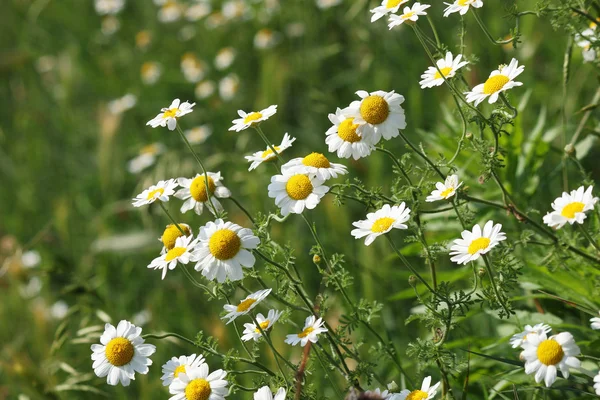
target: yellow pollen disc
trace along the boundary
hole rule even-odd
[[[148,193],[147,200],[151,200],[155,198],[156,195],[160,196],[164,193],[164,189],[162,188],[158,188]]]
[[[559,343],[552,339],[547,339],[540,343],[537,350],[537,356],[540,362],[547,366],[552,365],[556,365],[563,359],[564,355],[564,351]]]
[[[356,132],[359,125],[357,124],[353,124],[354,118],[349,118],[342,121],[338,127],[338,136],[344,141],[352,143],[358,142],[362,139]]]
[[[190,186],[190,193],[192,197],[195,200],[199,202],[204,202],[208,201],[208,194],[206,190],[206,179],[204,175],[200,175],[193,180]],[[209,175],[208,180],[208,187],[211,195],[215,192],[216,186],[213,179]]]
[[[371,229],[371,231],[377,233],[381,233],[389,229],[391,225],[395,222],[395,219],[388,217],[384,217],[376,220],[373,225]]]
[[[193,380],[188,383],[185,389],[185,395],[186,400],[207,400],[210,396],[211,392],[211,388],[209,383],[206,379],[198,378]]]
[[[561,212],[561,215],[565,217],[570,219],[575,218],[575,214],[578,213],[582,212],[585,206],[583,203],[579,202],[572,202],[564,207]]]
[[[490,239],[485,237],[481,237],[472,241],[468,248],[468,253],[472,255],[473,255],[478,252],[476,251],[484,250],[488,247],[490,243]]]
[[[307,176],[303,175],[295,175],[290,178],[286,184],[286,191],[289,197],[295,200],[304,200],[311,194],[313,190],[313,186],[310,180]]]
[[[452,187],[446,189],[440,193],[440,196],[444,198],[447,198],[448,195],[454,192],[455,189]]]
[[[265,159],[268,158],[275,157],[275,155],[272,149],[270,148],[266,149],[268,150],[263,151],[262,155],[261,153],[261,158]],[[278,154],[279,153],[281,152],[279,146],[274,146],[274,147]]]
[[[259,112],[253,112],[249,114],[244,118],[244,124],[252,123],[257,120],[263,117],[263,115]]]
[[[172,108],[174,109],[170,109],[164,112],[163,117],[164,119],[169,118],[175,118],[177,113],[180,110],[177,108]]]
[[[303,158],[302,162],[304,166],[309,166],[317,168],[330,168],[331,166],[329,161],[323,154],[314,152],[309,155]]]
[[[185,253],[186,249],[187,248],[181,247],[174,247],[174,248],[168,251],[165,258],[165,261],[171,261],[175,259]]]
[[[257,300],[250,298],[242,301],[237,307],[236,311],[239,312],[246,312]]]
[[[403,2],[405,1],[403,0],[388,0],[386,4],[386,8],[388,9],[392,9],[392,8],[396,7]]]
[[[452,71],[452,67],[443,67],[445,68],[441,68],[438,72],[437,69],[434,76],[434,79],[442,79],[442,76],[445,77]],[[440,70],[441,72],[443,74],[440,74]]]
[[[171,224],[166,227],[163,233],[161,240],[166,249],[170,250],[174,248],[177,238],[183,236],[175,224]],[[190,230],[188,226],[180,223],[179,226],[184,232],[187,237],[191,234]]]
[[[505,84],[509,82],[509,79],[506,75],[499,74],[489,78],[484,84],[483,93],[489,95],[494,94],[503,88]]]
[[[426,392],[419,390],[413,390],[406,398],[406,400],[426,400],[429,396],[430,395]]]
[[[185,365],[179,365],[174,371],[174,377],[177,378],[180,373],[184,373],[186,372]]]
[[[383,97],[376,95],[372,95],[363,99],[360,106],[360,113],[363,119],[368,123],[373,125],[377,125],[383,123],[387,118],[389,114],[389,106],[387,102]]]
[[[209,241],[209,250],[214,257],[220,260],[227,260],[236,256],[241,248],[241,241],[238,235],[230,229],[222,229],[215,232],[211,237]]]
[[[303,338],[307,337],[310,333],[314,331],[314,328],[312,327],[307,327],[300,333],[298,335],[299,338]]]
[[[270,323],[270,321],[269,320],[265,320],[265,321],[259,324],[260,328],[264,331],[267,329]],[[256,328],[255,331],[256,333],[260,333],[260,329]]]
[[[471,3],[471,0],[458,0],[458,5],[461,6],[465,6]]]
[[[111,340],[107,345],[105,349],[105,355],[107,359],[112,365],[117,366],[122,366],[127,364],[133,359],[134,353],[134,347],[132,343],[127,339],[122,337],[118,337]]]
[[[411,11],[407,13],[402,15],[401,17],[404,19],[408,19],[415,15],[415,12],[413,11]]]

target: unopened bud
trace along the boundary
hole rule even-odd
[[[470,132],[467,132],[465,136],[467,140],[471,140],[473,136],[474,135]]]
[[[387,387],[388,391],[392,392],[396,392],[399,388],[395,381],[393,381],[387,385]]]
[[[478,276],[481,277],[485,276],[486,272],[487,271],[483,268],[479,268],[477,274],[478,272]]]
[[[573,157],[576,155],[576,150],[573,144],[567,144],[564,149],[565,152],[568,156]]]
[[[320,264],[321,262],[321,257],[317,254],[316,253],[313,257],[313,263],[316,264]]]
[[[414,287],[416,285],[417,281],[417,280],[416,276],[412,275],[410,275],[408,279],[408,283],[412,286]]]
[[[481,175],[478,179],[479,184],[484,184],[486,179],[485,180],[485,176]]]

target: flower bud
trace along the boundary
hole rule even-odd
[[[471,140],[473,138],[473,134],[471,132],[467,132],[465,136],[465,137],[467,140]]]
[[[564,149],[565,153],[570,157],[575,157],[576,153],[576,150],[573,144],[567,144]]]
[[[313,263],[316,264],[320,264],[321,262],[321,257],[317,254],[316,253],[313,257]]]
[[[477,273],[479,277],[481,277],[485,276],[486,272],[487,271],[483,268],[479,268]]]
[[[408,279],[408,283],[413,287],[416,285],[417,281],[417,280],[416,276],[412,275],[410,275]]]

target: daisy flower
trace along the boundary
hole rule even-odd
[[[520,356],[525,360],[525,374],[531,374],[535,373],[535,381],[538,383],[544,380],[546,387],[550,387],[555,381],[557,376],[557,369],[559,369],[565,379],[569,377],[569,368],[579,368],[581,363],[576,357],[581,351],[575,342],[571,333],[565,332],[547,338],[546,333],[542,333],[539,335],[532,335],[523,345],[524,349]]]
[[[597,395],[600,395],[600,372],[593,378],[594,384],[593,386]]]
[[[546,214],[543,218],[544,223],[553,228],[559,229],[563,227],[567,222],[572,225],[576,222],[582,224],[586,217],[586,212],[594,209],[594,207],[598,200],[598,198],[592,195],[593,186],[589,186],[586,190],[583,185],[576,190],[571,191],[570,193],[564,192],[561,197],[555,199],[552,205],[553,211]]]
[[[124,8],[125,4],[125,0],[95,0],[94,4],[96,12],[100,15],[112,15],[117,14]]]
[[[201,364],[205,363],[205,358],[201,355],[191,354],[193,355],[187,356],[173,357],[162,366],[163,375],[161,378],[163,386],[169,386],[177,377],[178,379],[180,373],[185,373],[189,370],[199,367]]]
[[[269,146],[267,146],[266,150],[253,153],[251,156],[245,156],[245,159],[252,163],[251,164],[248,170],[251,171],[257,168],[261,163],[275,160],[277,156]],[[288,133],[285,133],[281,143],[282,144],[273,146],[277,152],[279,154],[291,147],[296,138],[291,137]]]
[[[187,264],[190,262],[195,262],[199,261],[199,257],[195,253],[195,249],[198,241],[193,239],[192,235],[185,237],[179,237],[176,239],[174,247],[152,261],[148,266],[148,268],[157,269],[162,269],[162,279],[164,279],[168,270],[174,270],[178,263]]]
[[[537,335],[546,334],[551,331],[551,327],[546,324],[541,323],[533,326],[529,325],[526,325],[524,331],[516,334],[512,336],[509,342],[512,346],[512,348],[522,347],[527,340],[530,334]]]
[[[431,386],[431,376],[428,376],[423,380],[422,385],[420,390],[416,390],[410,391],[405,389],[398,395],[398,400],[429,400],[434,398],[437,393],[437,390],[441,382],[436,383],[435,385]]]
[[[376,7],[369,12],[373,13],[371,18],[371,22],[374,22],[385,16],[390,13],[395,13],[399,10],[400,6],[409,1],[407,0],[383,0],[380,6]]]
[[[315,177],[302,174],[290,174],[276,175],[271,178],[271,182],[268,187],[268,196],[275,199],[275,204],[281,208],[281,212],[284,217],[292,213],[299,214],[303,212],[305,208],[310,209],[314,209],[318,204],[323,196],[329,191],[329,187],[323,185],[323,181]]]
[[[128,161],[127,168],[128,172],[133,174],[137,174],[149,167],[153,165],[156,161],[159,155],[163,153],[167,149],[161,142],[156,142],[151,144],[147,145],[140,149],[138,156]]]
[[[178,186],[174,179],[170,179],[166,181],[162,180],[156,184],[145,190],[134,198],[132,203],[134,207],[139,207],[153,203],[157,200],[164,202],[168,202],[171,195],[175,194],[175,188]]]
[[[591,328],[595,330],[600,330],[600,318],[596,317],[590,319],[591,324]]]
[[[285,400],[286,392],[284,387],[279,388],[274,396],[268,386],[262,386],[258,391],[254,393],[253,400]]]
[[[432,191],[430,195],[426,198],[426,202],[432,202],[442,200],[447,200],[455,195],[456,191],[462,184],[462,182],[459,183],[457,175],[449,175],[446,179],[444,183],[438,182],[436,184],[436,190]]]
[[[469,63],[466,61],[461,61],[463,56],[459,54],[454,58],[451,52],[447,52],[445,57],[436,62],[437,67],[429,67],[421,76],[422,80],[419,82],[422,89],[441,85],[445,82],[444,78],[447,79],[454,77],[458,69]]]
[[[209,125],[201,125],[192,128],[183,132],[187,140],[192,144],[201,144],[205,142],[207,138],[211,136],[212,132],[212,127]]]
[[[224,310],[229,313],[220,319],[228,319],[227,324],[231,323],[233,321],[238,317],[247,314],[263,300],[271,293],[272,289],[266,289],[255,292],[249,295],[237,305],[224,305]]]
[[[488,252],[506,238],[505,234],[501,232],[502,224],[495,224],[490,220],[485,225],[482,232],[481,227],[477,224],[474,226],[472,231],[464,230],[461,235],[463,239],[456,239],[449,254],[452,256],[451,261],[464,265],[471,261],[477,260],[480,256]]]
[[[475,86],[471,92],[465,92],[467,102],[474,102],[475,106],[477,106],[484,100],[489,97],[488,103],[493,104],[498,100],[500,93],[508,90],[514,87],[522,86],[522,82],[513,81],[515,78],[523,72],[525,67],[523,65],[519,66],[517,60],[513,58],[508,66],[504,65],[500,66],[497,70],[493,71],[485,83]]]
[[[158,240],[163,244],[163,248],[161,254],[163,254],[174,248],[176,243],[176,240],[181,237],[191,236],[192,232],[190,226],[184,223],[178,223],[177,225],[173,224],[167,225],[161,236]],[[179,230],[182,229],[183,233]]]
[[[596,32],[596,26],[594,26],[581,32],[581,34],[575,34],[575,41],[576,45],[582,49],[582,54],[585,62],[593,62],[596,58],[596,50],[592,46],[592,42],[598,40]]]
[[[151,127],[155,128],[159,126],[163,127],[167,126],[170,131],[175,130],[177,123],[177,119],[183,116],[192,112],[193,110],[194,103],[185,102],[181,103],[179,99],[175,99],[168,108],[162,108],[160,112],[156,117],[149,121],[148,121],[146,125],[150,125]]]
[[[423,10],[425,10],[432,6],[426,4],[422,4],[418,2],[415,2],[412,7],[404,7],[403,14],[399,15],[394,14],[390,16],[388,26],[390,30],[396,26],[403,24],[405,22],[410,24],[416,22],[420,16],[427,15],[427,13]]]
[[[480,8],[484,5],[482,0],[455,0],[454,3],[445,3],[448,7],[444,11],[444,17],[448,17],[452,13],[458,12],[462,15],[464,15],[469,11],[469,7]]]
[[[260,312],[256,316],[256,321],[260,326],[261,329],[265,332],[270,329],[281,316],[283,312],[271,309],[273,310],[269,310],[268,314],[266,318]],[[253,323],[245,323],[244,326],[244,330],[241,339],[245,341],[253,340],[256,341],[262,336],[261,332],[257,325]]]
[[[267,108],[262,110],[259,112],[253,112],[247,113],[242,110],[238,110],[238,115],[241,117],[232,121],[233,126],[229,128],[230,131],[234,131],[239,132],[267,120],[277,112],[277,105],[272,105]]]
[[[352,157],[355,160],[370,155],[374,148],[373,144],[368,139],[374,139],[362,136],[358,131],[359,125],[354,123],[354,118],[346,116],[340,108],[337,109],[335,114],[329,114],[329,120],[334,124],[326,132],[327,137],[325,141],[328,146],[328,151],[333,152],[337,152],[337,156],[341,158],[348,158]]]
[[[352,223],[358,229],[354,229],[350,232],[357,240],[366,236],[365,245],[370,245],[377,237],[387,233],[394,229],[407,229],[405,222],[409,220],[411,211],[403,202],[398,206],[391,206],[387,204],[375,212],[367,214],[367,219]]]
[[[193,209],[197,215],[201,215],[206,204],[210,212],[214,214],[214,210],[219,213],[224,209],[217,198],[227,198],[231,196],[230,190],[221,184],[222,178],[220,172],[215,173],[211,172],[207,172],[208,180],[208,192],[206,186],[207,179],[204,174],[198,174],[192,179],[180,177],[176,180],[181,187],[174,196],[184,201],[180,209],[181,214]],[[212,206],[208,204],[209,199],[209,195]]]
[[[237,281],[243,278],[242,267],[253,268],[256,259],[250,250],[257,248],[260,242],[259,238],[253,235],[252,230],[240,226],[231,222],[225,222],[220,218],[213,222],[208,222],[205,226],[201,227],[198,237],[199,242],[196,250],[199,260],[195,267],[196,271],[201,271],[203,276],[210,280],[216,279],[221,284],[228,278],[232,281]]]
[[[107,377],[107,383],[114,386],[120,383],[124,386],[129,386],[131,380],[135,379],[135,372],[142,374],[147,374],[149,369],[148,366],[153,364],[149,358],[156,350],[155,346],[151,344],[145,344],[144,339],[140,336],[142,329],[125,320],[121,320],[116,328],[109,323],[106,323],[104,332],[100,338],[100,344],[93,344],[91,347],[94,373],[99,377]]]
[[[285,342],[293,346],[297,345],[299,343],[304,347],[309,342],[316,343],[318,339],[318,335],[328,331],[328,329],[323,327],[324,322],[321,318],[315,319],[317,318],[313,314],[305,319],[305,325],[303,331],[297,334],[291,334],[286,336]]]
[[[178,378],[174,380],[169,387],[169,393],[173,395],[168,400],[197,400],[201,399],[216,400],[223,400],[228,394],[228,382],[224,379],[228,373],[220,369],[209,374],[209,368],[206,363],[202,363],[201,365],[195,368],[191,368],[179,374]]]
[[[336,178],[340,175],[345,175],[348,171],[344,165],[330,162],[323,154],[314,152],[302,158],[294,158],[282,166],[282,174],[291,173],[289,174],[298,173],[307,174],[315,176],[320,180],[325,181],[332,178]]]
[[[140,71],[141,77],[144,84],[148,85],[152,85],[156,83],[162,74],[162,65],[156,62],[149,61],[142,64]]]
[[[403,108],[400,106],[404,101],[404,97],[394,92],[377,91],[370,93],[361,90],[356,93],[362,100],[352,102],[343,112],[348,118],[354,118],[353,123],[359,125],[358,132],[360,135],[366,137],[369,142],[374,145],[379,142],[382,136],[388,140],[399,135],[399,130],[406,128],[406,122]]]

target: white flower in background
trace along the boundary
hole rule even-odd
[[[594,386],[595,392],[596,394],[600,396],[600,371],[593,379],[594,383],[593,388]]]
[[[130,92],[122,97],[113,100],[109,102],[107,106],[109,111],[113,114],[117,115],[121,114],[126,111],[133,108],[137,102],[137,97]]]
[[[161,378],[163,386],[169,386],[177,377],[178,379],[180,373],[187,373],[187,371],[198,367],[206,361],[202,355],[191,354],[193,355],[187,356],[173,357],[162,366],[163,375]]]
[[[184,134],[187,140],[192,144],[201,144],[205,142],[207,138],[211,136],[212,132],[212,127],[209,125],[200,125],[184,131]]]
[[[184,15],[187,20],[193,22],[197,21],[209,15],[212,10],[211,4],[209,2],[201,1],[195,1],[190,4],[185,11]]]
[[[162,180],[156,184],[145,190],[134,198],[132,203],[134,207],[139,207],[150,204],[158,200],[164,202],[168,202],[170,197],[175,193],[175,188],[178,186],[174,179],[170,179],[166,181]]]
[[[181,236],[176,239],[174,247],[154,259],[147,267],[153,269],[162,269],[162,279],[164,279],[168,270],[174,270],[178,263],[187,264],[190,262],[196,262],[200,260],[194,252],[198,241],[193,239],[192,235],[185,237]]]
[[[211,96],[215,93],[216,89],[216,85],[215,82],[209,80],[205,80],[205,81],[200,82],[196,85],[194,93],[195,93],[195,97],[200,100],[205,99]]]
[[[137,326],[142,326],[148,324],[152,319],[152,314],[150,310],[144,309],[133,315],[132,319],[132,323]]]
[[[21,258],[21,263],[22,267],[28,269],[36,267],[41,263],[41,257],[39,252],[35,250],[30,250],[22,253]]]
[[[223,70],[228,68],[232,65],[235,60],[236,56],[236,50],[231,47],[221,48],[217,54],[214,61],[215,67],[219,70]]]
[[[329,119],[334,125],[327,130],[325,143],[328,145],[328,151],[333,152],[337,152],[337,156],[341,158],[348,158],[352,157],[355,160],[369,155],[374,149],[373,144],[358,132],[359,125],[354,123],[354,118],[348,116],[338,107],[335,114],[329,114]],[[373,136],[368,139],[373,139]]]
[[[245,2],[241,0],[230,0],[223,3],[221,11],[223,16],[228,20],[234,20],[232,19],[242,18],[246,16],[248,12],[248,8]]]
[[[251,171],[257,168],[261,163],[275,160],[278,157],[268,145],[264,151],[259,151],[254,153],[250,156],[245,156],[245,159],[252,163],[251,164],[248,170]],[[273,146],[275,150],[279,155],[287,149],[291,147],[296,138],[291,137],[288,133],[285,133],[280,145],[275,145]]]
[[[591,328],[595,330],[600,330],[600,318],[596,317],[590,319],[591,324]]]
[[[128,172],[133,174],[137,174],[141,172],[150,166],[154,165],[159,155],[163,153],[167,149],[163,144],[159,142],[155,142],[140,149],[139,155],[128,161],[127,168]]]
[[[596,32],[596,25],[592,23],[589,29],[584,30],[581,34],[575,34],[575,41],[576,45],[582,49],[582,54],[585,62],[591,62],[595,61],[596,57],[596,49],[592,47],[592,42],[600,40],[599,39]]]
[[[265,121],[277,113],[277,105],[272,105],[267,108],[257,112],[253,112],[247,113],[242,110],[238,110],[238,115],[241,117],[232,121],[233,126],[229,128],[229,131],[234,131],[239,132],[260,123],[260,122]]]
[[[42,280],[37,276],[33,276],[27,283],[23,285],[19,285],[19,293],[22,297],[26,299],[30,299],[35,297],[40,294],[40,292],[43,286]]]
[[[109,323],[106,324],[104,332],[100,338],[100,344],[93,344],[91,347],[94,373],[99,377],[107,377],[107,383],[114,386],[120,383],[124,386],[129,386],[131,380],[135,380],[135,373],[147,374],[152,361],[149,357],[156,352],[156,347],[151,344],[145,344],[144,340],[141,336],[142,329],[125,320],[121,320],[116,328]]]
[[[383,0],[380,6],[370,10],[373,14],[371,18],[371,22],[374,22],[385,16],[390,13],[395,13],[399,10],[401,5],[405,4],[409,0]]]
[[[168,400],[224,400],[228,393],[228,383],[225,379],[227,373],[220,369],[209,374],[209,368],[207,364],[203,363],[198,367],[189,369],[184,373],[180,373],[177,379],[174,380],[169,387],[169,393],[173,395]]]
[[[464,15],[469,11],[469,7],[480,8],[484,5],[482,0],[455,0],[454,3],[445,3],[448,7],[444,11],[444,17],[448,17],[452,13],[458,12],[462,15]]]
[[[256,316],[256,320],[263,332],[267,332],[275,323],[281,316],[283,312],[271,309],[268,313],[266,319],[260,312]],[[240,338],[244,341],[252,340],[257,341],[262,335],[260,330],[258,326],[253,323],[244,323],[244,329],[243,334]]]
[[[187,81],[192,83],[196,83],[200,81],[204,78],[208,71],[208,65],[204,61],[199,59],[196,55],[190,52],[186,52],[182,57],[180,65],[184,77]]]
[[[229,101],[233,99],[237,93],[240,85],[238,76],[235,74],[230,74],[225,77],[219,81],[219,86],[218,86],[220,98],[225,101]]]
[[[463,56],[459,54],[454,58],[451,52],[447,52],[445,57],[436,62],[437,67],[429,67],[421,76],[422,80],[419,82],[422,88],[429,88],[442,85],[445,82],[443,78],[449,79],[455,76],[456,72],[469,62],[465,61],[461,61]]]
[[[287,25],[286,24],[285,30],[286,34],[291,38],[296,38],[301,37],[305,34],[306,30],[306,27],[304,23],[300,22],[293,22]]]
[[[136,45],[140,50],[144,51],[148,48],[152,41],[152,34],[147,30],[140,30],[142,31],[137,32],[135,36],[135,41]]]
[[[337,178],[340,175],[344,175],[348,173],[347,169],[344,165],[330,162],[323,154],[314,152],[304,157],[294,158],[282,166],[282,174],[292,174],[296,173],[312,175],[323,181],[333,178]]]
[[[327,9],[338,5],[341,4],[342,0],[316,0],[316,4],[318,8],[323,9]]]
[[[413,23],[417,21],[419,17],[428,14],[423,10],[425,10],[432,6],[427,4],[423,4],[416,2],[410,7],[405,7],[401,15],[392,14],[389,19],[389,23],[388,26],[390,30],[396,26],[398,26],[404,23]]]
[[[517,60],[513,58],[508,66],[502,65],[496,70],[491,73],[485,83],[477,85],[469,92],[465,92],[467,102],[473,102],[476,107],[489,96],[488,103],[491,104],[495,103],[498,99],[501,93],[515,87],[524,85],[520,82],[514,81],[515,78],[523,72],[525,67],[523,65],[519,66]]]
[[[247,314],[262,301],[271,293],[272,289],[265,289],[256,292],[249,295],[237,305],[231,305],[227,304],[223,307],[227,314],[220,319],[228,319],[227,324],[231,323],[238,317]]]
[[[379,399],[384,400],[395,400],[401,395],[399,394],[392,393],[387,390],[383,390],[383,391],[379,388],[377,388],[373,390],[368,390],[364,392],[361,398],[379,400]]]
[[[473,228],[472,232],[466,229],[461,233],[462,239],[456,239],[449,254],[452,256],[451,261],[461,264],[467,264],[468,262],[477,260],[480,256],[488,252],[506,238],[505,234],[501,231],[502,225],[493,223],[490,219],[485,225],[483,231],[477,223]]]
[[[275,395],[273,395],[269,387],[270,386],[262,386],[258,391],[254,393],[253,400],[285,400],[286,392],[285,388],[282,387],[278,389]]]
[[[455,195],[456,191],[462,184],[462,182],[459,183],[458,176],[456,175],[451,175],[446,178],[445,183],[437,182],[436,185],[436,190],[432,191],[430,195],[426,198],[426,202],[432,202],[442,200],[447,200]]]
[[[303,174],[286,174],[272,176],[271,181],[268,187],[268,196],[275,199],[275,204],[281,208],[281,212],[284,217],[291,213],[298,214],[303,212],[305,208],[310,209],[314,209],[319,203],[322,197],[329,191],[329,187],[323,185],[323,181],[317,178]]]
[[[580,360],[575,357],[581,353],[580,349],[575,342],[571,333],[563,332],[548,338],[544,332],[539,335],[532,335],[527,341],[523,343],[523,351],[520,357],[525,360],[525,374],[535,374],[535,380],[538,384],[543,380],[546,386],[549,387],[555,382],[557,375],[557,369],[559,369],[566,380],[569,376],[570,368],[579,368],[581,364]]]
[[[62,300],[59,300],[53,304],[50,308],[49,312],[51,317],[57,320],[59,320],[64,319],[67,315],[69,310],[69,306],[66,302]]]
[[[175,194],[176,197],[184,201],[180,209],[180,213],[185,213],[190,210],[194,210],[197,215],[201,215],[205,206],[214,215],[213,206],[216,212],[220,212],[224,209],[217,198],[227,198],[231,196],[231,191],[222,184],[221,172],[206,172],[208,179],[208,191],[206,186],[207,180],[205,174],[197,174],[193,179],[181,177],[176,180],[181,187]],[[208,204],[209,196],[211,204]]]
[[[435,385],[431,386],[431,376],[428,376],[423,380],[422,385],[420,390],[416,390],[410,391],[406,389],[399,393],[397,400],[429,400],[434,398],[437,393],[437,390],[441,382],[436,383]]]
[[[543,334],[545,335],[551,331],[551,327],[546,324],[540,323],[533,326],[529,325],[526,325],[523,332],[518,333],[512,336],[509,342],[513,348],[522,347],[523,345],[531,335],[539,335]]]
[[[97,14],[102,15],[112,15],[117,14],[124,8],[125,4],[125,0],[95,0],[94,4]]]
[[[410,219],[410,210],[403,201],[400,205],[396,206],[385,205],[380,209],[375,212],[367,214],[367,220],[362,220],[352,223],[357,228],[351,231],[352,236],[358,239],[365,237],[365,245],[368,246],[378,237],[389,232],[393,229],[408,229],[405,223]]]
[[[210,30],[215,29],[224,25],[228,22],[227,21],[226,19],[220,11],[214,11],[213,13],[208,16],[205,20],[205,24],[206,28]]]
[[[162,68],[160,64],[156,62],[149,61],[142,64],[141,69],[141,77],[144,84],[148,85],[152,85],[156,83],[162,74]]]
[[[297,345],[299,342],[301,346],[305,346],[309,342],[316,343],[318,339],[318,335],[329,330],[323,326],[325,322],[321,318],[315,319],[317,318],[313,314],[305,319],[305,325],[303,331],[297,334],[291,334],[286,336],[285,342],[293,346]]]
[[[543,222],[549,226],[556,229],[560,229],[567,223],[572,225],[576,222],[582,224],[586,218],[586,212],[594,209],[595,205],[598,201],[598,198],[592,195],[593,186],[589,186],[586,190],[583,185],[576,190],[571,191],[570,193],[564,192],[561,197],[555,199],[552,205],[553,211],[546,214],[543,218]]]
[[[360,89],[356,94],[362,99],[359,101],[353,101],[347,108],[343,110],[343,114],[350,118],[354,118],[353,123],[359,125],[358,132],[361,136],[365,137],[368,142],[374,145],[378,143],[382,136],[387,140],[398,136],[400,129],[406,128],[406,121],[404,111],[401,105],[404,101],[404,97],[394,92],[393,90],[389,92],[379,91],[369,93]]]
[[[149,121],[148,121],[146,125],[149,125],[155,128],[160,126],[163,127],[167,126],[170,131],[175,130],[177,123],[177,119],[183,116],[192,112],[195,105],[195,103],[183,102],[182,104],[179,99],[175,99],[168,108],[162,108],[160,112],[156,117]]]
[[[196,250],[200,260],[195,267],[196,271],[201,271],[203,276],[210,280],[216,279],[219,283],[223,283],[227,277],[232,281],[237,281],[243,279],[242,267],[251,269],[255,263],[255,258],[251,250],[257,248],[260,242],[259,238],[253,235],[252,230],[240,226],[231,222],[225,222],[220,218],[213,222],[209,222],[201,228],[198,236],[199,242]]]
[[[281,39],[281,35],[277,32],[272,31],[272,30],[267,28],[263,28],[256,33],[254,37],[254,41],[253,41],[255,48],[260,49],[269,49],[274,47],[278,44]]]
[[[101,29],[102,33],[106,36],[110,36],[117,32],[120,28],[121,24],[118,18],[113,15],[107,15],[102,18],[101,25]]]
[[[173,0],[169,0],[164,2],[158,12],[158,20],[163,23],[167,23],[174,22],[180,19],[184,11],[183,5]]]

